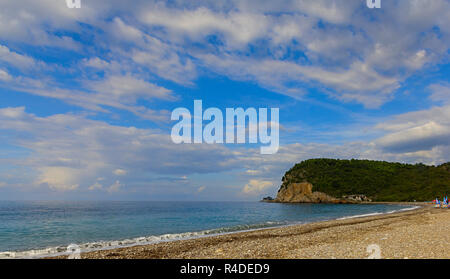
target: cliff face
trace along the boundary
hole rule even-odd
[[[308,182],[303,182],[301,183],[292,183],[282,186],[278,192],[275,202],[298,203],[337,203],[344,202],[340,200],[321,192],[313,192],[313,185]]]

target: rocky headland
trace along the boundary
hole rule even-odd
[[[331,196],[325,193],[318,191],[313,191],[313,185],[308,182],[302,182],[300,183],[292,183],[284,185],[281,187],[275,199],[269,197],[263,198],[262,201],[267,202],[295,203],[352,203],[371,202],[371,199],[363,195],[356,195],[358,194],[343,196],[339,198]]]
[[[429,201],[447,194],[450,184],[450,162],[436,166],[429,166],[422,164],[409,164],[393,163],[380,161],[360,160],[310,159],[299,163],[286,172],[282,179],[282,183],[275,198],[266,197],[261,201],[268,202],[295,203],[352,203],[381,202],[406,202]]]

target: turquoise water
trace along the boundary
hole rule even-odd
[[[50,254],[65,251],[65,247],[72,243],[79,244],[85,250],[122,246],[162,241],[268,227],[328,220],[358,215],[385,213],[405,209],[403,205],[352,205],[310,204],[286,204],[251,202],[83,202],[44,202],[38,201],[22,202],[0,201],[0,252],[9,251],[25,251],[48,248],[47,250],[34,251],[31,255]],[[0,253],[0,257],[8,257],[7,253]]]

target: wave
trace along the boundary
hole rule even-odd
[[[398,212],[413,210],[421,207],[419,206],[414,206],[412,207],[404,208],[396,210],[394,210],[386,212],[376,212],[365,214],[355,215],[347,216],[336,219],[337,220],[341,220],[357,218],[373,216],[386,214],[390,214]]]
[[[81,253],[90,252],[100,250],[108,250],[118,248],[130,247],[140,245],[145,245],[178,240],[194,239],[203,237],[221,235],[239,232],[253,231],[268,228],[296,225],[306,223],[304,222],[289,222],[285,221],[281,222],[268,221],[264,223],[245,225],[241,225],[216,229],[205,230],[196,232],[188,232],[157,235],[112,241],[106,241],[90,242],[76,245]],[[64,246],[60,246],[23,251],[14,251],[0,252],[0,259],[29,259],[60,256],[72,254],[68,250],[68,246]],[[343,220],[347,219],[372,216],[412,210],[419,208],[421,206],[416,206],[385,212],[376,212],[365,214],[347,216],[335,219],[338,220]]]
[[[140,245],[145,245],[178,240],[182,240],[198,238],[209,236],[221,235],[230,233],[250,231],[267,228],[277,227],[291,224],[293,223],[270,221],[260,224],[241,225],[230,227],[193,232],[177,233],[133,238],[116,241],[106,241],[90,242],[76,245],[77,248],[79,248],[81,253],[90,252],[100,250],[106,250],[118,248],[130,247]],[[0,259],[31,259],[47,257],[53,257],[67,255],[71,254],[73,252],[68,252],[68,246],[58,246],[57,247],[53,247],[23,251],[14,251],[0,252]]]

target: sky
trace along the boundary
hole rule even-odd
[[[450,0],[383,0],[381,9],[368,9],[365,0],[311,0],[161,1],[81,0],[81,8],[68,8],[64,0],[0,0],[0,200],[135,200],[254,201],[268,195],[275,196],[284,173],[296,163],[312,158],[365,159],[436,165],[450,160]],[[280,148],[276,154],[260,154],[259,146],[254,144],[175,144],[170,137],[172,127],[171,112],[180,106],[193,110],[194,100],[202,100],[204,107],[231,108],[279,108]]]

